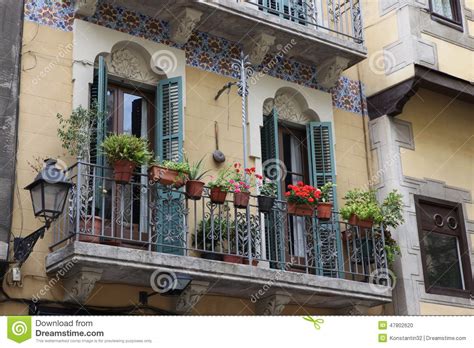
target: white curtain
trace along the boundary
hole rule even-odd
[[[432,0],[432,4],[433,12],[447,18],[452,19],[453,19],[453,15],[451,5],[451,1],[453,0]]]
[[[294,256],[304,257],[304,244],[305,222],[305,217],[293,217],[293,234],[294,252]],[[299,139],[295,137],[291,137],[291,162],[292,172],[303,173],[303,161],[301,157],[301,144]],[[292,182],[295,186],[298,181],[302,181],[302,178],[296,175],[292,175]]]

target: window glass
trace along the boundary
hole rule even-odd
[[[457,1],[455,0],[432,0],[432,11],[437,14],[444,17],[449,19],[454,20],[454,18],[451,1]]]
[[[123,133],[132,134],[141,137],[141,113],[142,97],[126,93],[124,93],[123,102]]]
[[[462,278],[459,253],[458,238],[451,235],[430,232],[425,234],[424,241],[426,265],[426,270],[430,286],[432,286],[459,289],[463,289]]]

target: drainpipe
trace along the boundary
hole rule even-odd
[[[359,83],[359,93],[361,104],[361,109],[362,121],[364,141],[364,145],[366,154],[365,158],[366,162],[367,177],[369,189],[373,186],[372,179],[372,172],[371,168],[372,158],[372,154],[369,147],[368,138],[368,126],[366,123],[366,119],[368,115],[366,115],[363,105],[363,99],[364,97],[362,89],[362,82],[360,76],[360,69],[358,64],[357,67],[357,75]]]

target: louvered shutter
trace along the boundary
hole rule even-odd
[[[181,161],[183,157],[182,149],[183,147],[183,127],[182,82],[180,77],[160,81],[157,94],[158,98],[157,109],[158,107],[157,124],[158,129],[156,143],[158,146],[158,155],[161,160]]]
[[[278,116],[275,108],[269,115],[264,116],[263,123],[261,130],[261,144],[263,173],[266,178],[276,181],[278,188],[278,197],[282,198],[281,181],[282,174],[280,171],[281,166],[279,164],[280,159],[279,155],[278,132]],[[280,206],[268,214],[264,214],[265,224],[265,234],[268,241],[267,248],[267,259],[280,262],[270,262],[270,268],[279,268],[283,267],[285,258],[284,251],[285,221],[282,212],[286,207]],[[276,203],[280,205],[283,203]]]
[[[101,166],[105,165],[105,160],[100,148],[106,136],[107,102],[107,69],[104,57],[99,56],[98,61],[98,66],[94,73],[94,79],[91,88],[91,98],[92,106],[97,107],[98,117],[96,125],[95,142],[91,148],[91,162]]]
[[[157,88],[157,110],[155,123],[157,128],[155,143],[156,148],[155,152],[159,160],[181,161],[183,157],[183,113],[182,90],[182,81],[180,77],[160,81]],[[157,250],[161,252],[176,254],[180,255],[184,254],[184,248],[186,244],[185,207],[184,194],[173,192],[167,187],[161,187],[157,184],[156,193],[156,200],[157,208],[154,216],[158,243]]]
[[[310,168],[310,179],[313,186],[320,187],[329,182],[336,183],[334,153],[334,147],[332,137],[331,122],[310,122],[307,126],[307,130],[308,152]],[[342,264],[342,248],[338,222],[332,219],[326,222],[320,221],[313,221],[313,229],[314,249],[315,255],[318,255],[315,260],[316,273],[322,275],[335,277],[341,276]],[[333,188],[331,196],[334,206],[334,210],[337,211],[337,205],[336,188]],[[334,253],[335,248],[338,252]]]
[[[265,177],[277,182],[278,186],[278,195],[281,199],[281,184],[279,179],[281,178],[280,167],[278,164],[279,158],[278,135],[278,116],[276,110],[273,110],[270,114],[264,117],[263,122],[263,126],[261,129],[261,145],[262,157],[263,173]]]
[[[310,122],[307,126],[308,152],[311,175],[310,174],[311,185],[318,187],[322,187],[325,183],[330,182],[336,183],[334,156],[334,150],[332,138],[331,122]],[[331,197],[335,205],[336,203],[336,191],[334,187]]]
[[[91,96],[91,107],[97,107],[98,116],[91,128],[96,130],[92,135],[90,149],[90,159],[82,159],[84,160],[88,160],[98,166],[95,172],[96,177],[103,178],[105,175],[103,167],[106,165],[106,161],[101,146],[106,136],[107,106],[107,90],[108,84],[107,73],[107,69],[104,57],[99,56],[98,61],[98,67],[94,71],[93,83],[90,90]],[[102,202],[101,187],[104,183],[100,182],[100,180],[96,180],[95,189],[95,204],[97,213],[101,213]]]

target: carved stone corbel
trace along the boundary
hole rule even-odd
[[[102,269],[93,268],[89,267],[79,267],[81,268],[74,269],[68,272],[66,276],[63,280],[63,285],[65,289],[64,302],[77,302],[83,305],[89,297],[93,290],[97,281],[99,281],[102,275]]]
[[[343,315],[368,315],[368,312],[370,307],[364,305],[358,304],[355,305],[343,308],[337,312],[340,314]]]
[[[185,314],[190,313],[196,304],[200,301],[201,297],[205,294],[209,286],[209,282],[201,281],[195,281],[193,280],[186,288],[183,292],[179,297],[176,304],[176,311],[180,313]]]
[[[189,39],[193,31],[199,22],[203,13],[193,8],[184,8],[171,22],[171,31],[170,36],[173,41],[180,44],[185,44]]]
[[[256,304],[256,314],[261,315],[277,315],[281,314],[285,307],[290,301],[290,297],[285,294],[280,294],[276,293],[260,300]]]
[[[265,33],[260,33],[252,38],[245,46],[245,50],[249,56],[249,61],[254,65],[260,65],[267,54],[270,50],[274,44],[276,37]]]
[[[337,83],[339,78],[343,71],[347,68],[349,61],[348,59],[343,57],[335,56],[324,61],[317,70],[317,77],[319,85],[324,88],[329,89],[333,88]]]
[[[76,15],[85,16],[85,17],[94,15],[95,12],[97,8],[98,2],[98,0],[77,0],[75,1],[74,10],[74,14]]]

